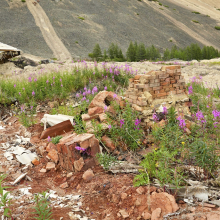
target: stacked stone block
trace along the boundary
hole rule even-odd
[[[180,95],[186,93],[186,89],[184,77],[181,74],[181,66],[177,65],[170,66],[164,66],[158,71],[151,71],[146,74],[138,75],[131,79],[130,80],[130,84],[125,96],[130,103],[135,104],[141,107],[146,107],[150,105],[154,99],[162,99],[166,98],[170,95]],[[149,92],[152,95],[149,98]]]

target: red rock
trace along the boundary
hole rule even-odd
[[[112,195],[111,201],[114,203],[118,204],[120,200],[120,199],[119,195],[113,194]]]
[[[120,210],[119,212],[124,219],[129,217],[129,214],[125,211],[127,210],[122,209],[124,210]]]
[[[94,137],[96,136],[93,136],[93,137],[89,139],[89,144],[91,145],[89,145],[91,149],[91,156],[96,157],[94,156],[98,153],[100,153],[99,140]]]
[[[35,158],[36,159],[32,160],[32,164],[34,164],[36,166],[40,164],[40,161]]]
[[[66,132],[68,132],[74,129],[73,128],[73,127],[70,121],[71,120],[68,120],[57,124],[53,126],[48,128],[42,132],[40,139],[44,139],[48,137],[48,136],[53,137],[58,136],[56,135],[60,135]]]
[[[73,138],[77,136],[77,134],[75,133],[71,134],[68,134],[70,135],[64,136],[64,137],[60,139],[59,144],[64,144],[71,141]]]
[[[99,117],[98,113],[97,115],[93,115],[91,116],[88,114],[82,114],[82,116],[81,116],[83,121],[88,121],[94,119],[98,119]]]
[[[119,96],[115,93],[111,91],[110,91],[106,97],[106,101],[109,102],[115,101],[119,104],[121,100],[121,97]]]
[[[51,142],[47,145],[46,150],[48,152],[49,152],[53,149],[57,150],[57,146]]]
[[[43,168],[39,171],[42,173],[46,173],[47,171],[47,170]]]
[[[53,149],[49,151],[48,156],[50,159],[56,163],[57,163],[59,159],[57,150]]]
[[[92,170],[91,169],[87,169],[89,170],[85,171],[82,177],[86,182],[91,180],[94,176],[94,174]]]
[[[107,119],[107,115],[104,113],[100,114],[99,113],[99,118],[100,122],[102,122],[106,120]]]
[[[161,218],[160,219],[161,213],[161,208],[157,208],[152,212],[151,219],[152,220],[160,220]]]
[[[105,110],[101,107],[92,107],[94,108],[89,108],[88,111],[89,116],[91,116],[103,113],[104,111]]]
[[[65,182],[61,184],[60,187],[64,189],[69,187],[67,182]]]
[[[80,143],[80,147],[84,149],[86,149],[90,146],[89,143],[90,145],[89,140],[88,138],[87,140],[85,140],[81,142]]]
[[[105,102],[105,99],[109,93],[108,91],[102,91],[100,92],[94,97],[89,106],[89,108],[98,107],[102,107],[104,110],[105,105],[104,100]]]
[[[127,198],[127,193],[121,193],[121,199],[123,200]]]
[[[106,146],[107,147],[112,151],[114,151],[116,147],[111,139],[105,135],[106,136],[103,136],[101,140],[102,140],[102,141]]]
[[[151,214],[149,212],[145,211],[142,213],[142,215],[143,219],[148,220],[152,219],[151,218]]]
[[[207,220],[219,220],[220,218],[220,212],[216,212],[218,213],[208,213],[207,216]]]
[[[145,188],[141,186],[137,188],[136,191],[137,193],[141,195],[142,194],[144,194],[145,190]]]
[[[32,137],[31,137],[30,141],[32,144],[36,144],[40,142],[41,141],[39,137],[38,136],[34,136]]]
[[[87,169],[92,168],[96,166],[97,164],[98,166],[98,164],[97,160],[93,157],[92,158],[88,158],[84,160],[84,164],[85,163],[82,169],[84,171],[89,170]]]
[[[53,162],[48,162],[46,166],[46,170],[56,169],[55,168],[55,163]]]
[[[79,160],[75,161],[74,162],[74,167],[76,171],[81,171],[81,170],[83,167],[85,163],[84,162],[83,158],[81,157]]]
[[[179,208],[176,202],[174,197],[171,195],[165,192],[158,193],[154,192],[153,192],[150,197],[151,199],[151,211],[153,212],[155,209],[160,208],[161,208],[162,216],[166,214],[172,213],[177,211]],[[153,214],[152,215],[153,217]]]

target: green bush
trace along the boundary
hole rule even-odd
[[[196,20],[191,20],[195,23],[200,23]]]
[[[200,12],[195,11],[191,12],[195,14],[200,14]]]
[[[216,31],[217,30],[220,30],[220,26],[215,26]]]

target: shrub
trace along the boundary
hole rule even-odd
[[[191,20],[195,23],[200,23],[196,20]]]
[[[52,143],[54,144],[58,144],[60,139],[63,137],[61,136],[55,136],[57,137],[53,137],[51,140]]]
[[[215,26],[216,31],[217,30],[220,30],[220,26]]]
[[[81,16],[77,17],[82,20],[86,20],[85,19],[84,17],[79,17]]]
[[[200,12],[195,11],[191,12],[195,14],[200,14]]]

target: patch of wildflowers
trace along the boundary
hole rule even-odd
[[[124,119],[121,119],[120,122],[120,129],[124,124]]]

